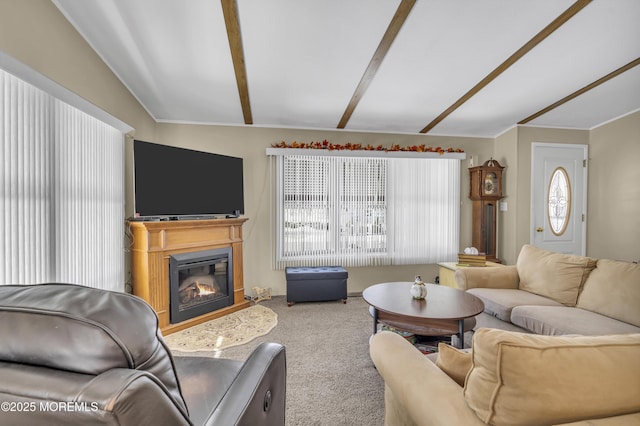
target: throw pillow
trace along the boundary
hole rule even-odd
[[[555,300],[555,301],[571,307],[576,305],[579,292],[589,274],[595,267],[597,259],[581,256],[558,253],[546,250],[530,245],[524,245],[521,250],[516,263],[518,273],[520,280],[519,289]]]
[[[472,366],[472,357],[471,352],[466,352],[455,348],[445,343],[438,343],[438,356],[436,361],[436,365],[459,385],[464,387],[465,379]]]
[[[494,329],[481,328],[473,336],[473,367],[467,377],[464,395],[469,406],[483,422],[497,426],[504,425],[560,424],[596,418],[610,417],[640,411],[640,401],[635,390],[640,389],[640,334],[571,337],[534,335]]]

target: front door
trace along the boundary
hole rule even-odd
[[[540,143],[532,143],[532,155],[531,244],[541,248],[557,252],[581,255],[586,255],[586,227],[587,165],[588,145]]]

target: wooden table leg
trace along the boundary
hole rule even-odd
[[[378,310],[375,308],[373,308],[373,334],[374,336],[377,332],[378,316]]]

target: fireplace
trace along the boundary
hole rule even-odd
[[[189,319],[230,306],[234,304],[233,263],[231,247],[170,255],[169,269],[170,277],[169,281],[170,289],[170,324],[176,324]]]
[[[128,223],[131,234],[131,269],[133,293],[142,298],[154,309],[158,316],[158,323],[164,336],[213,319],[219,318],[250,306],[250,302],[245,299],[243,272],[243,248],[242,227],[248,218],[221,218],[219,219],[151,221],[132,221]],[[174,256],[180,256],[188,252],[197,252],[221,249],[226,247],[232,251],[227,265],[232,269],[227,272],[233,281],[233,305],[176,323],[171,322],[170,295],[170,259]]]

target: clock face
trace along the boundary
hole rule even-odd
[[[484,194],[487,195],[493,195],[497,194],[497,188],[496,177],[495,173],[490,172],[492,173],[488,173],[485,177],[484,184]]]

